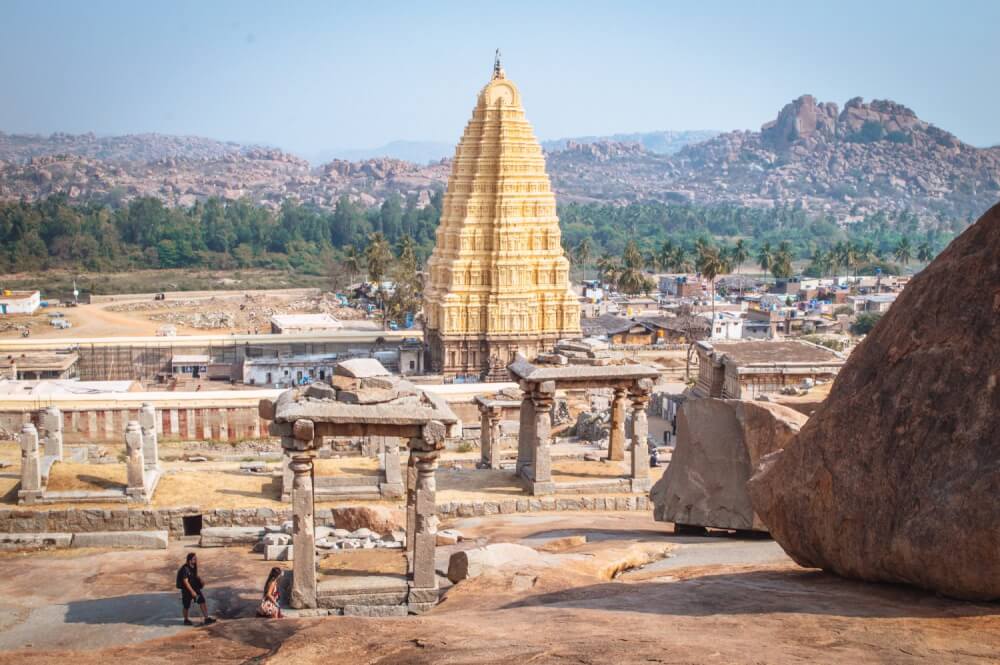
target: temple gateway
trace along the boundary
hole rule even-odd
[[[425,289],[425,328],[430,370],[449,377],[506,378],[506,367],[519,352],[530,359],[562,338],[580,337],[580,305],[569,284],[569,263],[563,252],[555,200],[545,168],[542,150],[525,115],[517,87],[506,77],[497,58],[491,81],[483,88],[455,154],[433,252],[428,263],[428,283]]]

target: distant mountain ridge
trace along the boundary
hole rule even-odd
[[[335,159],[353,161],[384,158],[405,160],[419,164],[425,164],[443,159],[449,158],[454,154],[455,146],[446,142],[397,140],[376,148],[364,149],[332,149],[303,155],[313,163],[323,163]]]
[[[709,140],[723,132],[715,130],[687,130],[681,131],[665,130],[646,132],[622,133],[605,136],[585,136],[542,141],[542,146],[546,151],[553,152],[564,150],[572,144],[588,144],[609,142],[620,143],[637,143],[650,152],[669,155],[674,154],[689,145]]]
[[[787,205],[830,214],[844,222],[874,210],[909,210],[920,215],[977,216],[1000,199],[1000,147],[977,148],[920,119],[911,109],[891,101],[851,99],[843,107],[805,95],[790,102],[758,131],[732,131],[697,140],[713,132],[650,132],[547,142],[547,169],[559,202],[628,204],[643,201],[763,207]],[[441,144],[397,141],[372,152],[414,151],[414,160],[385,157],[333,160],[317,166],[284,151],[199,138],[148,134],[101,138],[90,135],[19,136],[0,133],[0,200],[35,200],[60,192],[72,200],[116,203],[140,196],[157,196],[170,205],[189,205],[213,196],[229,199],[246,198],[275,209],[287,200],[331,209],[342,195],[364,205],[375,205],[394,193],[424,201],[447,184],[451,159],[424,159],[440,154]]]

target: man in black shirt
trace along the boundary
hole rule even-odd
[[[203,625],[210,625],[216,621],[208,615],[207,606],[202,590],[203,584],[198,574],[196,554],[192,552],[187,555],[186,562],[177,572],[176,585],[181,591],[181,597],[183,609],[184,625],[193,625],[189,617],[189,611],[192,601],[197,602],[204,618]]]

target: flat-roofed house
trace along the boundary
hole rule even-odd
[[[340,330],[344,325],[332,315],[325,313],[317,314],[278,314],[271,317],[272,334],[319,333]]]
[[[16,380],[69,379],[74,379],[79,377],[78,364],[79,356],[75,353],[23,353],[6,355],[0,359],[0,377],[5,377]]]
[[[808,379],[815,381],[833,380],[845,361],[843,355],[821,346],[798,340],[782,340],[784,341],[700,342],[696,346],[699,357],[699,374],[693,393],[699,397],[742,399],[753,399],[759,394],[779,391],[786,386],[798,386]]]
[[[21,314],[32,314],[39,309],[41,302],[39,291],[18,291],[4,290],[0,295],[0,315]]]

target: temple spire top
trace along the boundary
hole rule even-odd
[[[503,69],[501,65],[501,57],[500,50],[498,47],[495,52],[495,57],[493,73],[492,78],[493,80],[500,79],[504,78],[505,76]]]

